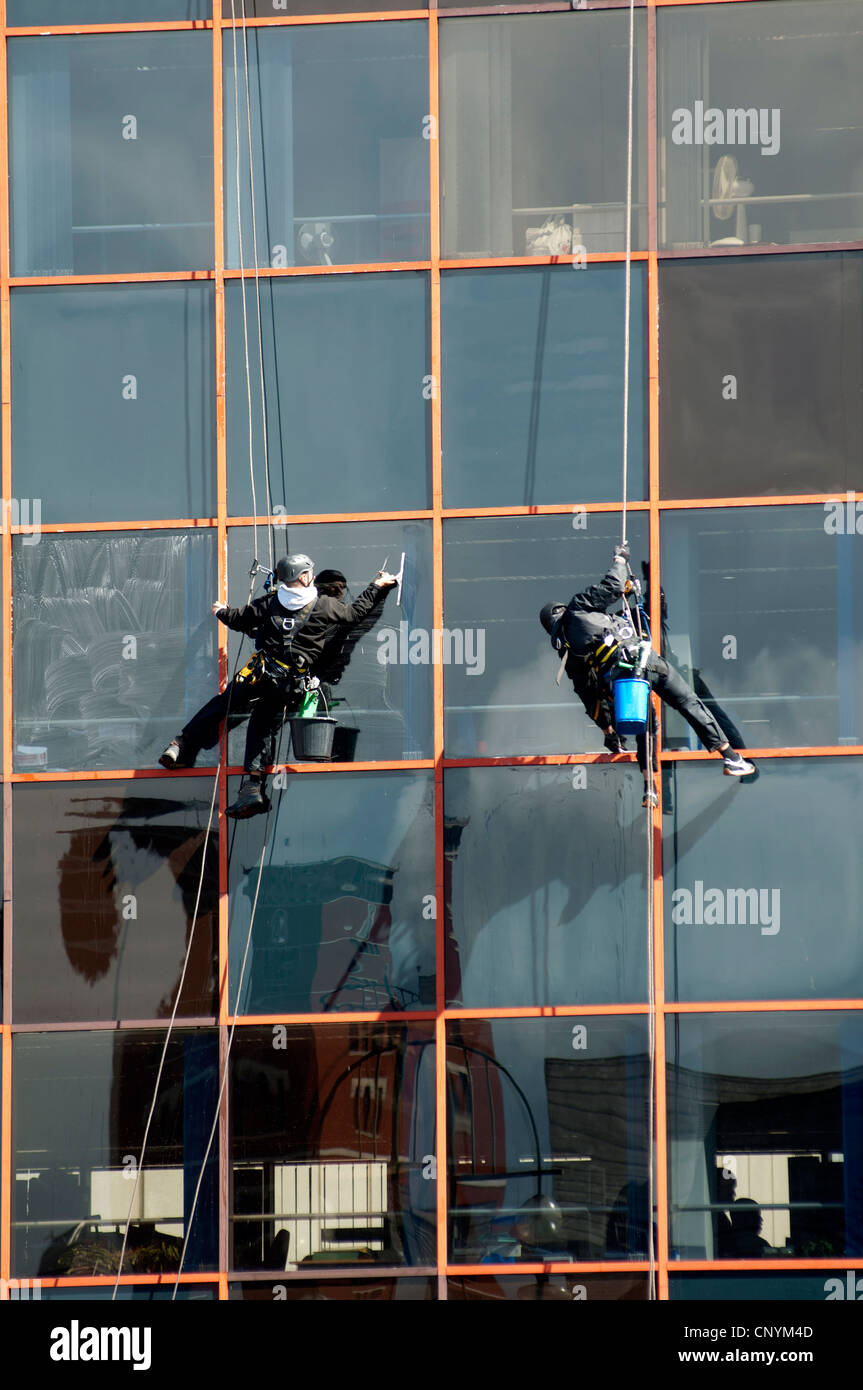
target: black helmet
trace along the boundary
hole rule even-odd
[[[298,553],[283,558],[278,561],[275,573],[278,583],[290,583],[296,581],[302,573],[309,571],[314,572],[314,563],[306,554]]]
[[[565,605],[559,602],[553,602],[545,605],[541,610],[539,616],[540,621],[547,632],[552,635],[559,621],[565,610]]]

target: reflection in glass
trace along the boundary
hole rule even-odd
[[[429,197],[428,142],[423,136],[428,100],[428,34],[423,21],[397,21],[388,23],[254,28],[247,33],[255,218],[252,226],[245,79],[234,93],[234,34],[224,30],[226,246],[227,265],[239,266],[241,229],[243,265],[258,265],[317,265],[420,260],[429,256]],[[237,226],[237,107],[240,121],[239,149],[242,228]],[[237,36],[237,64],[244,71],[243,40]]]
[[[633,930],[633,923],[645,923],[645,848],[640,776],[635,768],[590,766],[579,769],[585,785],[573,785],[573,768],[496,768],[448,769],[445,774],[445,897],[447,908],[447,994],[449,1006],[485,1007],[644,1001],[647,987],[646,932]]]
[[[444,631],[461,634],[461,660],[458,637],[444,655],[445,737],[447,757],[495,756],[603,751],[602,734],[589,720],[569,681],[555,682],[559,662],[539,621],[540,608],[552,600],[566,604],[574,593],[599,580],[609,569],[613,548],[620,538],[620,520],[616,513],[584,513],[580,516],[552,515],[511,518],[451,519],[444,523]],[[635,574],[649,555],[646,514],[629,513],[628,530]]]
[[[442,243],[445,257],[519,256],[622,251],[625,244],[628,23],[623,11],[482,17],[446,21],[440,28],[441,100]],[[643,14],[637,15],[634,107],[633,246],[644,246],[646,237],[647,176],[644,135],[645,50]]]
[[[211,828],[203,881],[202,858],[209,811],[211,782],[181,779],[130,783],[54,783],[14,788],[15,907],[25,928],[16,933],[13,960],[13,1013],[16,1023],[80,1021],[169,1017],[175,1004],[181,969],[194,922],[194,939],[178,1009],[179,1017],[214,1013],[216,916],[218,900],[218,823]]]
[[[674,1276],[669,1281],[669,1296],[672,1301],[768,1301],[776,1303],[794,1301],[833,1301],[859,1298],[863,1288],[858,1286],[859,1272],[823,1268],[808,1272],[771,1270],[763,1273],[744,1271],[713,1273],[691,1272]]]
[[[660,262],[660,380],[661,495],[667,498],[728,497],[844,491],[863,487],[863,254],[833,252],[821,255],[750,256]]]
[[[710,509],[662,515],[662,580],[668,605],[664,624],[667,655],[729,732],[729,717],[747,747],[831,746],[863,742],[861,655],[863,651],[863,614],[851,597],[859,587],[863,554],[851,524],[846,532],[846,504],[840,502],[818,506]],[[693,746],[691,733],[678,717],[666,718],[664,742],[672,748]]]
[[[660,244],[677,248],[754,244],[798,244],[858,240],[863,232],[863,90],[859,78],[863,56],[863,26],[857,0],[834,0],[829,4],[808,5],[789,0],[773,0],[769,3],[679,8],[658,16],[660,176],[659,180]]]
[[[430,403],[423,388],[428,368],[428,276],[405,271],[399,274],[267,279],[261,284],[267,448],[263,447],[260,375],[257,365],[250,378],[256,498],[259,511],[280,510],[294,514],[422,509],[430,505]],[[249,470],[249,419],[240,282],[232,281],[226,285],[227,347],[228,508],[231,515],[244,516],[254,513]],[[254,330],[257,311],[253,284],[245,281],[247,322]],[[253,334],[251,351],[257,364],[257,340]]]
[[[233,14],[238,20],[243,11],[247,17],[278,18],[293,16],[346,13],[356,13],[373,9],[377,11],[400,10],[407,8],[423,8],[423,6],[406,6],[403,0],[372,0],[339,0],[233,0]],[[222,14],[225,19],[232,18],[232,0],[222,0]]]
[[[434,844],[432,774],[356,774],[288,777],[286,789],[272,791],[273,811],[267,823],[239,821],[232,836],[229,866],[231,969],[230,1009],[234,1011],[253,902],[258,899],[238,1013],[250,1014],[434,1008],[435,996],[435,923],[422,914],[434,894]],[[259,869],[264,838],[268,847],[258,889]]]
[[[592,1303],[603,1301],[645,1301],[648,1297],[648,1282],[646,1276],[595,1275],[551,1273],[539,1275],[521,1276],[499,1275],[494,1277],[474,1275],[448,1281],[448,1300],[463,1301],[513,1300],[524,1301],[588,1301]]]
[[[381,761],[432,757],[433,748],[430,634],[432,630],[431,529],[429,522],[325,523],[273,527],[273,556],[299,552],[309,555],[319,573],[325,568],[336,568],[348,578],[348,596],[358,596],[387,561],[397,567],[402,550],[405,554],[405,577],[400,608],[391,590],[376,625],[351,648],[347,668],[332,689],[331,712],[338,721],[334,746],[338,761]],[[231,527],[228,534],[228,604],[242,606],[248,599],[249,554],[254,541],[252,528]],[[236,765],[243,761],[243,729],[233,732],[229,741],[229,761]],[[244,662],[251,653],[250,642],[241,647],[234,633],[229,638],[229,669],[232,673],[241,649]],[[284,728],[277,759],[284,762],[290,757],[289,727]],[[267,554],[266,528],[259,526],[256,553],[264,560]],[[418,661],[424,642],[427,659]]]
[[[216,681],[216,623],[209,611],[217,583],[215,533],[154,531],[143,533],[18,536],[13,540],[15,765],[20,770],[139,767],[153,764],[164,745]]]
[[[13,275],[55,275],[184,270],[213,266],[212,52],[210,38],[204,31],[12,39],[9,44],[11,219]]]
[[[151,1302],[187,1301],[200,1302],[218,1301],[219,1293],[217,1284],[182,1283],[177,1287],[172,1283],[161,1285],[150,1284],[141,1286],[121,1284],[116,1288],[116,1301]],[[53,1301],[114,1301],[115,1291],[113,1282],[102,1285],[43,1287],[40,1294],[42,1300]]]
[[[6,0],[6,23],[10,26],[56,25],[147,22],[194,20],[211,18],[211,0]]]
[[[857,854],[848,854],[848,827],[858,824],[863,810],[863,771],[857,758],[767,759],[758,763],[759,777],[735,785],[704,764],[676,763],[666,770],[663,803],[666,955],[665,978],[670,997],[681,1000],[860,998],[863,994],[863,941],[860,933],[859,904],[863,896],[863,867]]]
[[[200,284],[18,289],[12,294],[14,494],[40,498],[42,522],[71,521],[83,522],[208,516],[215,513],[214,303],[211,286]]]
[[[758,1259],[786,1255],[808,1258],[863,1254],[863,1132],[860,1121],[863,1092],[863,1015],[840,1011],[822,1013],[676,1015],[668,1024],[668,1105],[671,1170],[671,1246],[674,1259]]]
[[[437,1297],[437,1282],[435,1278],[395,1278],[380,1277],[375,1279],[356,1280],[343,1278],[327,1280],[301,1278],[281,1280],[275,1284],[260,1280],[229,1284],[229,1301],[255,1301],[268,1303],[286,1301],[435,1301]]]
[[[433,1025],[365,1024],[243,1029],[236,1035],[231,1060],[233,1269],[278,1270],[345,1264],[426,1265],[435,1261],[434,1096]]]
[[[451,1258],[467,1264],[645,1258],[648,1242],[647,1018],[571,1018],[468,1021],[448,1024],[447,1059],[449,1120],[449,1206]]]
[[[575,274],[570,267],[488,269],[444,272],[442,282],[444,502],[451,507],[559,503],[575,496],[582,502],[617,500],[621,487],[624,278],[620,265],[589,264]],[[646,334],[645,267],[636,262],[632,274],[630,411],[628,498],[647,496],[647,425],[644,356]]]
[[[116,1273],[132,1194],[129,1155],[138,1161],[164,1043],[161,1033],[99,1031],[16,1035],[13,1040],[13,1272],[20,1276],[90,1276]],[[190,1230],[186,1225],[204,1157],[218,1093],[218,1040],[215,1031],[175,1031],[168,1046],[131,1220],[123,1273],[176,1272],[186,1238],[185,1272],[214,1268],[217,1257],[217,1152],[211,1151]]]

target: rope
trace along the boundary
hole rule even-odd
[[[627,136],[627,175],[625,241],[625,301],[623,394],[622,517],[621,542],[626,543],[628,472],[629,382],[630,346],[632,183],[634,117],[633,113],[634,61],[634,0],[630,0],[629,7],[628,99]]]

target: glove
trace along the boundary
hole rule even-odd
[[[628,562],[630,558],[630,549],[627,541],[617,545],[614,547],[614,560],[622,559]]]

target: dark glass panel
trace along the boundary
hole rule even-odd
[[[154,531],[143,533],[17,536],[13,544],[15,744],[15,767],[24,770],[144,767],[154,764],[160,751],[217,683],[216,622],[209,610],[217,588],[215,533]]]
[[[19,39],[9,41],[11,234],[14,275],[57,275],[186,270],[213,266],[212,50],[210,36],[202,31]]]
[[[399,274],[267,279],[260,286],[262,316],[267,445],[264,450],[255,286],[246,280],[246,324],[249,335],[250,381],[246,381],[242,293],[239,282],[227,283],[228,509],[235,516],[254,514],[249,462],[249,394],[251,390],[252,450],[257,511],[299,514],[423,509],[430,505],[430,394],[428,356],[428,276],[407,271]]]
[[[18,289],[12,294],[13,386],[13,478],[15,495],[38,498],[43,522],[101,522],[114,520],[203,517],[215,514],[215,392],[214,299],[211,285],[144,285]]]
[[[646,1301],[648,1297],[648,1282],[646,1276],[595,1275],[550,1273],[548,1274],[512,1276],[507,1275],[485,1276],[472,1276],[448,1280],[448,1299],[454,1301],[495,1301],[508,1300],[529,1301],[544,1300],[576,1302],[633,1301]]]
[[[855,505],[838,502],[821,505],[715,509],[664,513],[662,521],[662,581],[667,603],[663,619],[665,654],[711,708],[734,746],[763,747],[835,746],[863,742],[862,666],[863,613],[852,597],[860,589],[863,546],[855,533]],[[672,748],[696,746],[693,733],[678,715],[665,720],[665,741]]]
[[[176,1002],[182,966],[194,924],[194,938],[178,1009],[179,1018],[215,1013],[218,882],[218,819],[214,814],[202,879],[204,841],[209,816],[211,780],[182,778],[129,783],[54,783],[14,788],[14,893],[17,919],[23,928],[15,934],[13,993],[16,1023],[93,1021],[169,1017]]]
[[[187,1301],[204,1302],[217,1301],[219,1296],[218,1285],[182,1283],[175,1289],[174,1283],[138,1286],[121,1284],[115,1289],[113,1282],[105,1285],[87,1286],[63,1286],[41,1289],[40,1298],[47,1301],[105,1301],[160,1302]]]
[[[13,1040],[13,1272],[25,1276],[89,1276],[116,1272],[134,1188],[130,1177],[136,1170],[165,1040],[160,1032],[20,1033]],[[132,1213],[123,1274],[177,1271],[186,1236],[185,1272],[216,1267],[217,1148],[211,1149],[191,1228],[186,1228],[218,1098],[218,1040],[215,1031],[176,1031],[168,1046]]]
[[[211,0],[6,0],[6,23],[10,26],[56,25],[122,23],[194,20],[211,18]]]
[[[628,19],[625,12],[606,12],[504,16],[447,20],[440,27],[441,102],[442,246],[447,257],[544,255],[624,250],[627,173],[627,115]],[[633,245],[639,248],[646,240],[647,172],[643,115],[646,85],[644,16],[636,15],[635,92],[634,96]]]
[[[445,272],[442,279],[444,505],[472,507],[561,503],[574,495],[581,502],[617,500],[622,488],[624,275],[620,265],[589,264],[574,271],[569,267],[513,268]],[[646,307],[644,266],[637,262],[632,277],[628,498],[647,497]]]
[[[428,32],[423,20],[379,24],[267,27],[248,30],[244,55],[242,35],[224,30],[226,255],[229,266],[256,264],[267,266],[413,261],[429,256],[429,184],[426,118],[428,103]],[[234,68],[244,73],[247,54],[253,164],[250,182],[246,81],[243,75],[235,93]],[[237,177],[239,144],[241,227],[237,226]],[[255,214],[253,226],[249,189],[254,182]]]
[[[860,1270],[821,1269],[808,1272],[792,1271],[705,1273],[678,1274],[669,1279],[669,1294],[671,1301],[768,1301],[779,1304],[794,1301],[824,1301],[859,1300],[863,1295],[863,1281]]]
[[[503,1019],[450,1022],[446,1033],[449,1122],[449,1210],[451,1258],[469,1264],[645,1258],[648,1241],[648,1099],[647,1018],[568,1017],[552,1019]]]
[[[658,104],[660,244],[680,248],[715,245],[820,243],[858,240],[863,232],[863,87],[859,79],[863,55],[863,22],[857,0],[839,0],[815,5],[792,0],[771,0],[767,3],[673,7],[658,14],[659,100]]]
[[[253,902],[258,899],[238,1012],[246,1014],[434,1009],[435,999],[433,774],[356,773],[343,775],[288,777],[286,788],[272,791],[273,810],[269,818],[238,822],[231,839],[230,872],[231,1010],[236,1006]],[[264,836],[269,850],[258,883]]]
[[[667,954],[665,976],[670,998],[687,1000],[860,998],[863,994],[863,941],[860,934],[859,904],[863,896],[863,865],[856,854],[848,854],[848,827],[858,824],[863,814],[863,767],[859,758],[766,759],[758,764],[758,779],[738,783],[721,775],[719,765],[678,763],[666,769],[663,798],[665,841],[663,856]]]
[[[672,1259],[760,1259],[785,1255],[808,1258],[860,1255],[863,1244],[863,1014],[837,1011],[826,1013],[808,1012],[678,1015],[668,1020],[668,1106]]]
[[[444,522],[444,632],[455,634],[444,649],[445,735],[447,757],[499,756],[603,751],[602,735],[565,678],[555,685],[559,661],[538,618],[541,607],[552,600],[566,604],[573,594],[598,581],[610,567],[614,545],[620,540],[620,517],[615,513],[582,513],[578,515],[552,515],[511,518],[452,519]],[[649,553],[646,514],[629,513],[628,526],[634,572],[640,575]]]
[[[372,1023],[244,1029],[236,1035],[232,1055],[232,1269],[277,1270],[317,1267],[325,1277],[327,1265],[427,1265],[435,1261],[436,1184],[434,1177],[434,1026]]]
[[[448,769],[445,774],[445,896],[447,907],[447,991],[449,1006],[486,1007],[644,1001],[647,988],[644,814],[640,808],[642,781],[636,768],[589,766],[560,768],[494,768]]]
[[[229,1301],[252,1301],[269,1303],[287,1301],[435,1301],[437,1297],[437,1280],[429,1278],[380,1278],[360,1280],[341,1278],[337,1280],[313,1280],[305,1278],[294,1278],[283,1282],[251,1281],[229,1284]]]
[[[343,727],[335,746],[341,761],[400,760],[433,756],[432,709],[432,568],[430,523],[408,521],[293,525],[273,528],[273,556],[301,552],[312,557],[317,571],[335,567],[347,576],[350,595],[356,599],[388,560],[391,571],[398,568],[402,551],[406,556],[401,608],[394,591],[387,597],[378,623],[356,643],[342,679],[333,686],[332,713]],[[231,527],[228,540],[229,604],[242,607],[248,599],[249,549],[255,544],[251,528]],[[230,761],[237,765],[243,762],[245,731],[244,724],[230,736]],[[256,551],[261,560],[267,559],[267,527],[259,527]],[[292,752],[287,725],[282,733],[279,761],[288,761]],[[232,633],[229,649],[229,672],[234,670],[240,646]],[[251,654],[250,642],[243,642],[243,661]],[[264,593],[258,578],[255,597]]]
[[[822,255],[711,258],[660,262],[660,464],[661,496],[672,498],[806,494],[863,488],[863,254],[836,252]]]
[[[420,4],[407,4],[402,0],[351,0],[244,0],[233,0],[233,11],[232,0],[222,0],[222,14],[225,19],[239,19],[244,9],[246,17],[276,18],[293,16],[347,13],[359,13],[367,10],[384,11],[426,7]]]

